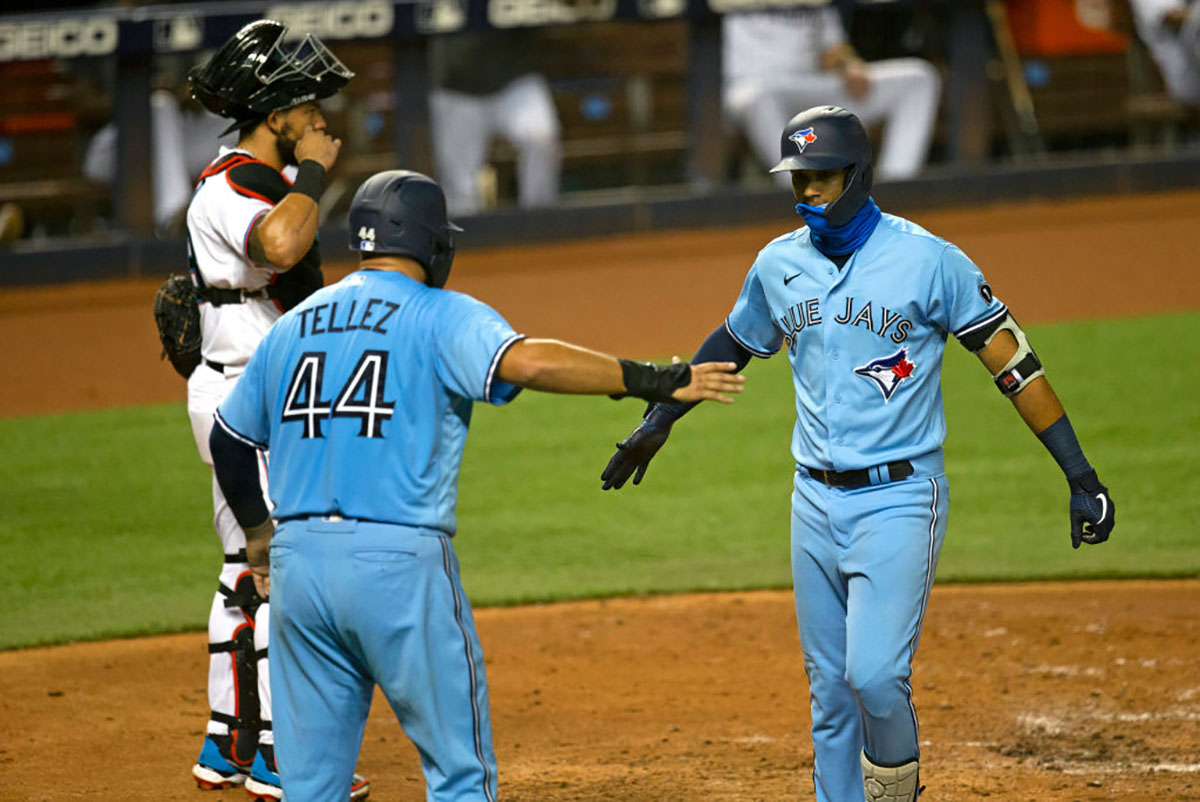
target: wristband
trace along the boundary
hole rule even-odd
[[[1068,483],[1072,494],[1085,494],[1092,495],[1102,491],[1104,487],[1100,482],[1097,474],[1094,469],[1087,470],[1087,472],[1077,476],[1068,478]]]
[[[305,195],[319,203],[323,188],[326,171],[325,167],[315,160],[306,158],[298,167],[296,177],[291,186],[290,192]]]
[[[643,415],[643,420],[656,427],[669,429],[675,422],[700,402],[682,403],[673,401],[669,402],[651,403]]]
[[[1091,467],[1083,453],[1075,433],[1065,413],[1037,436],[1056,461],[1068,480],[1091,471]]]
[[[615,400],[628,396],[635,396],[651,402],[670,402],[674,391],[689,384],[691,380],[691,364],[681,362],[667,366],[662,366],[651,363],[620,359],[624,383],[626,388],[625,392],[610,395]]]

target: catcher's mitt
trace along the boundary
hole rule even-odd
[[[201,342],[200,319],[196,290],[189,276],[176,274],[166,278],[155,293],[153,308],[155,321],[163,348],[160,358],[168,358],[175,369],[183,378],[188,378],[201,361],[200,350]]]

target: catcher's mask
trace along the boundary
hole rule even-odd
[[[187,75],[192,96],[213,114],[234,120],[224,134],[265,117],[272,112],[329,97],[341,90],[354,75],[314,34],[308,33],[295,45],[283,43],[287,27],[274,20],[259,20],[246,25],[235,34],[206,62],[193,68]]]
[[[427,285],[437,288],[445,287],[455,252],[453,233],[463,230],[447,219],[446,203],[442,189],[434,180],[423,174],[405,170],[392,170],[375,174],[364,182],[355,193],[349,209],[350,250],[359,251],[366,259],[371,255],[402,255],[411,257],[425,268]]]
[[[802,111],[789,121],[781,137],[781,159],[769,172],[804,170],[830,170],[848,167],[843,193],[826,207],[826,217],[833,226],[845,225],[868,200],[873,180],[871,146],[866,130],[857,116],[843,108],[832,106],[821,106]]]

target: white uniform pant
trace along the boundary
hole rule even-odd
[[[875,172],[881,179],[905,179],[917,174],[925,162],[935,121],[941,89],[941,77],[933,65],[921,59],[905,58],[867,63],[871,89],[864,98],[852,98],[839,74],[830,72],[785,76],[780,79],[745,79],[727,84],[722,96],[726,116],[742,129],[757,158],[766,167],[773,166],[781,157],[780,139],[787,122],[800,111],[819,105],[841,106],[853,112],[868,126],[882,122],[884,129],[875,164]],[[785,172],[776,174],[780,184],[790,187],[790,174]]]
[[[236,384],[237,376],[229,377],[201,363],[188,380],[188,412],[200,457],[211,469],[212,463],[209,440],[216,408]],[[265,625],[269,611],[266,603],[260,607],[255,617],[262,626],[258,626],[238,607],[226,608],[224,596],[218,591],[214,595],[209,615],[208,634],[209,644],[228,643],[247,627],[254,631],[254,647],[261,655],[268,647],[268,629]],[[211,711],[236,718],[239,714],[234,657],[230,651],[210,654],[208,697]],[[221,491],[214,474],[212,479],[213,523],[225,555],[235,555],[245,549],[245,535]],[[267,723],[271,720],[269,679],[265,656],[258,661],[258,687],[260,698],[260,718]],[[218,581],[231,590],[236,587],[239,577],[250,570],[246,561],[223,562]],[[226,723],[209,719],[207,733],[221,735],[228,734],[229,728]],[[273,743],[271,729],[266,729],[259,733],[260,743]],[[260,457],[260,479],[265,491],[266,485],[264,460]]]
[[[431,90],[430,109],[434,157],[438,178],[445,192],[450,214],[473,214],[483,206],[477,177],[485,163],[491,138],[499,134],[518,150],[518,200],[521,207],[550,206],[558,201],[561,158],[560,125],[548,83],[541,75],[530,74],[516,79],[493,95],[477,96],[439,89]]]

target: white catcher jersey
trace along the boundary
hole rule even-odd
[[[903,218],[884,213],[874,232],[840,270],[812,245],[808,227],[777,238],[760,251],[725,326],[745,348],[760,356],[769,356],[786,344],[795,386],[797,418],[791,446],[797,465],[841,471],[864,468],[930,453],[941,446],[947,434],[939,380],[947,333],[963,334],[980,323],[1007,314],[1007,307],[996,299],[978,267],[958,248]]]
[[[273,208],[273,203],[261,194],[235,184],[226,169],[211,175],[207,169],[202,175],[189,205],[186,217],[189,253],[193,269],[199,272],[200,285],[223,289],[260,290],[268,285],[277,273],[272,267],[254,265],[247,253],[248,234],[254,223]],[[217,306],[201,301],[201,354],[204,359],[228,365],[244,365],[263,336],[282,312],[275,302],[264,298]],[[245,151],[223,146],[209,168],[231,154],[252,155]],[[289,183],[295,175],[295,168],[288,166],[282,173]]]

